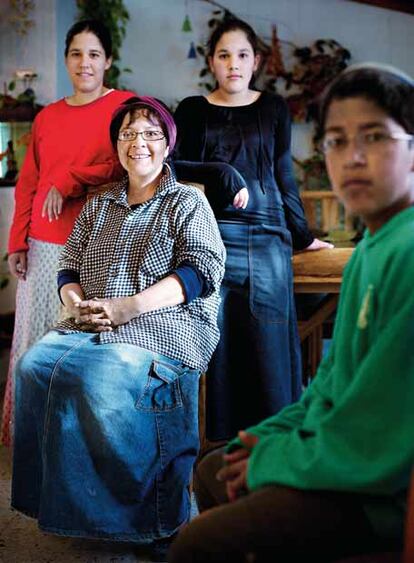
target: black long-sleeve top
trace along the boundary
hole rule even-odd
[[[217,219],[254,223],[280,224],[281,213],[292,235],[294,248],[301,249],[309,245],[314,238],[308,227],[294,176],[290,149],[291,127],[289,112],[284,98],[264,91],[255,102],[246,106],[219,106],[210,104],[204,96],[194,96],[184,99],[177,108],[175,115],[178,131],[178,138],[174,156],[176,171],[180,179],[205,183],[206,195],[212,203]],[[245,210],[235,209],[231,204],[233,197],[243,186],[249,189],[249,204]],[[195,167],[196,162],[213,163],[212,170]]]

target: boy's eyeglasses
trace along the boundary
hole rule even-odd
[[[137,131],[133,129],[124,129],[119,132],[118,137],[118,141],[133,141],[137,139],[138,135],[140,135],[144,141],[157,141],[165,138],[163,131],[159,130],[151,130]]]
[[[344,152],[348,147],[351,141],[353,141],[357,147],[365,153],[374,152],[385,146],[391,141],[397,141],[401,140],[412,141],[414,140],[414,136],[406,133],[394,133],[382,131],[376,131],[372,132],[359,132],[353,137],[349,137],[336,133],[327,133],[322,139],[319,144],[319,149],[326,155],[338,155]]]

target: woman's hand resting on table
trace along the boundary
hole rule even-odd
[[[258,437],[241,430],[238,435],[243,447],[233,452],[222,456],[225,463],[224,467],[218,471],[216,478],[220,481],[225,482],[227,495],[230,503],[235,501],[242,492],[247,491],[247,470],[249,457],[252,450],[259,440]]]
[[[312,251],[324,249],[330,249],[334,248],[334,245],[328,242],[319,240],[320,239],[315,238],[310,245],[303,249],[306,251]]]

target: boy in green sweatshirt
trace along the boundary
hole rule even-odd
[[[255,561],[284,562],[311,560],[322,562],[365,551],[396,549],[401,545],[408,486],[414,458],[414,81],[396,68],[367,63],[349,67],[331,84],[321,100],[318,133],[333,189],[350,213],[361,217],[367,229],[345,270],[332,345],[315,378],[300,400],[259,424],[240,433],[224,452],[213,452],[202,461],[197,470],[196,493],[202,514],[183,530],[170,550],[170,563],[244,562],[248,553],[256,553]]]

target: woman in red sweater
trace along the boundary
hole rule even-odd
[[[74,24],[67,33],[65,48],[66,67],[73,86],[73,94],[48,106],[37,115],[32,128],[32,137],[15,190],[15,211],[9,239],[9,266],[11,273],[18,278],[15,325],[4,405],[0,440],[4,445],[11,445],[13,370],[19,357],[57,322],[60,314],[60,306],[56,286],[57,261],[62,248],[86,199],[86,186],[100,185],[116,179],[123,173],[107,132],[113,111],[133,93],[108,89],[103,84],[105,71],[111,67],[112,44],[109,31],[97,20],[84,20]]]

